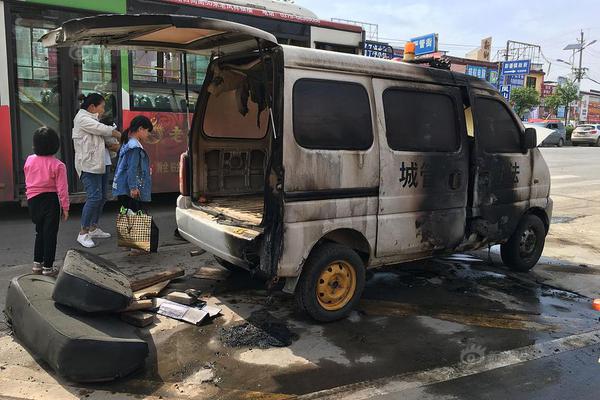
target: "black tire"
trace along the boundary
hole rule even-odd
[[[577,147],[578,145],[578,143],[574,142],[571,143],[572,147]]]
[[[306,313],[314,319],[321,322],[330,322],[346,318],[360,299],[365,285],[366,268],[363,261],[356,252],[345,246],[333,243],[325,243],[313,252],[305,264],[297,287],[295,292],[296,302],[300,310]],[[329,309],[325,308],[324,303],[328,302],[325,293],[318,293],[318,286],[333,288],[331,296],[341,294],[341,299],[336,302],[330,302]],[[329,275],[335,285],[329,285],[322,279],[325,274]],[[346,280],[347,284],[338,284],[339,279]]]
[[[559,148],[564,146],[564,140],[561,138],[560,138],[557,144],[557,148],[558,146]]]
[[[596,147],[600,147],[600,138],[598,138],[595,145]]]
[[[544,248],[546,235],[547,233],[544,225],[540,218],[532,214],[528,214],[523,217],[509,241],[501,246],[501,256],[505,265],[512,270],[519,272],[528,272],[536,265],[540,258]]]
[[[249,272],[245,269],[227,261],[216,256],[214,256],[215,261],[224,268],[233,273],[246,273]]]

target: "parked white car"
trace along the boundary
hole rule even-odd
[[[578,126],[573,132],[571,137],[572,145],[574,146],[583,145],[600,146],[600,125],[591,124],[587,124]]]

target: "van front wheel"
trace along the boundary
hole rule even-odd
[[[300,309],[319,322],[330,322],[344,318],[349,314],[361,297],[365,282],[366,269],[362,260],[355,251],[345,246],[332,243],[325,243],[312,253],[304,267],[295,293],[296,301]]]
[[[544,224],[539,217],[530,214],[523,217],[516,230],[506,244],[501,245],[501,256],[505,265],[511,269],[518,272],[527,272],[533,268],[539,260],[543,251],[545,243],[546,231]]]

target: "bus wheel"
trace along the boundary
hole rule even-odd
[[[306,262],[295,294],[297,303],[300,309],[318,321],[329,322],[341,319],[348,315],[359,300],[365,285],[366,269],[362,260],[355,251],[345,246],[332,243],[326,243],[316,249]]]
[[[516,230],[506,244],[501,245],[501,256],[505,265],[511,269],[518,272],[527,272],[533,268],[539,260],[543,251],[545,243],[546,231],[545,227],[540,218],[531,214],[529,214],[523,217]]]

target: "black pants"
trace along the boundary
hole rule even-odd
[[[36,235],[34,251],[34,261],[43,264],[44,268],[52,268],[55,260],[56,246],[61,213],[60,203],[56,193],[43,193],[28,200],[28,207],[31,218],[36,227]]]

